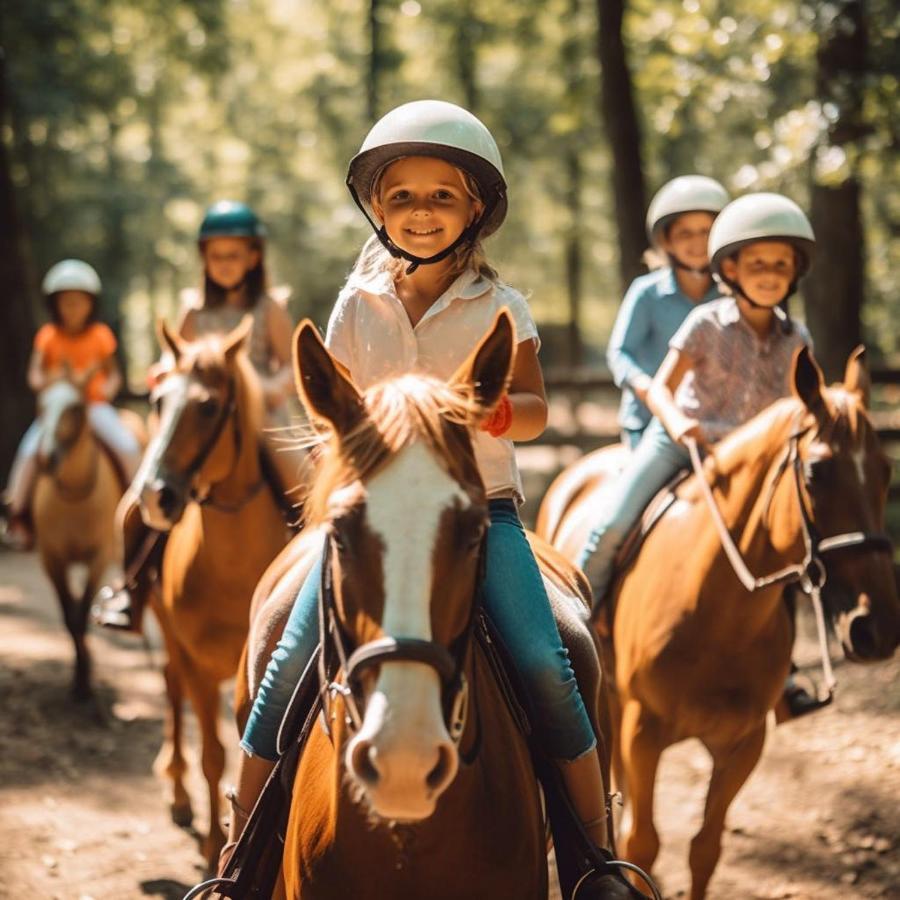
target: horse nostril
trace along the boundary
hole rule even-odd
[[[351,751],[350,760],[351,769],[358,778],[370,787],[375,786],[380,779],[380,773],[375,763],[375,753],[374,748],[370,742],[363,740],[357,740]]]
[[[440,791],[446,783],[454,774],[455,750],[450,744],[441,744],[438,749],[438,761],[426,777],[426,782],[429,788],[435,791]]]

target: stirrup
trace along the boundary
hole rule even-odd
[[[132,598],[130,592],[125,584],[118,585],[104,585],[95,596],[91,610],[92,619],[102,627],[125,631],[135,631],[134,611]]]
[[[638,866],[627,861],[614,858],[608,850],[597,848],[604,861],[602,868],[593,867],[583,874],[574,887],[570,900],[598,900],[611,897],[610,890],[619,889],[614,896],[636,900],[647,900],[648,895],[631,884],[624,875],[622,870],[629,870],[638,875],[651,892],[649,896],[654,900],[662,900],[662,895],[651,876]],[[628,894],[623,894],[623,889]]]

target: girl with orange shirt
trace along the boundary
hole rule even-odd
[[[90,265],[80,260],[68,259],[58,263],[49,270],[42,285],[51,318],[36,334],[28,370],[28,385],[37,394],[57,379],[91,373],[84,388],[88,407],[88,416],[93,432],[116,457],[126,480],[130,482],[140,461],[141,449],[136,437],[122,422],[111,401],[121,387],[122,379],[115,357],[116,339],[109,327],[97,320],[97,308],[101,285],[99,277]],[[7,540],[14,548],[27,549],[33,541],[27,515],[31,492],[37,471],[36,455],[41,433],[40,415],[26,432],[20,444],[10,475],[7,497],[8,513]]]

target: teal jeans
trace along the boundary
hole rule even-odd
[[[594,749],[595,737],[565,648],[560,637],[539,570],[512,500],[491,500],[489,506],[491,523],[487,536],[485,579],[483,589],[485,608],[516,667],[536,719],[534,726],[548,754],[555,759],[573,760]],[[273,760],[277,758],[277,732],[294,689],[319,641],[317,603],[322,564],[320,559],[312,568],[297,597],[282,636],[266,670],[240,744],[249,753]]]
[[[640,441],[632,451],[622,473],[608,482],[598,494],[595,501],[597,515],[596,522],[576,562],[589,579],[596,604],[603,600],[609,585],[615,557],[625,538],[655,495],[680,470],[690,465],[689,452],[681,445],[674,442],[658,419],[654,418],[647,427]]]

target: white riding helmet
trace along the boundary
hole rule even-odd
[[[95,269],[86,262],[76,259],[66,259],[55,264],[46,274],[42,283],[43,293],[48,297],[60,291],[71,290],[82,291],[97,297],[102,289],[101,281]]]
[[[650,203],[646,218],[646,231],[651,244],[656,244],[661,230],[676,217],[689,212],[707,212],[715,216],[730,202],[730,195],[720,183],[709,177],[698,175],[687,175],[674,178],[657,191]]]
[[[762,192],[745,195],[730,203],[715,220],[709,236],[709,251],[711,271],[722,281],[721,266],[724,259],[731,256],[744,245],[763,240],[781,240],[792,244],[797,252],[798,262],[795,282],[810,268],[815,245],[815,236],[808,218],[796,203],[780,194]]]
[[[501,156],[497,144],[487,127],[470,112],[452,103],[436,100],[421,100],[404,104],[387,113],[373,126],[349,166],[347,184],[356,202],[375,226],[374,212],[371,205],[372,187],[379,172],[389,163],[408,156],[427,156],[439,158],[469,173],[477,181],[486,209],[478,230],[478,236],[486,236],[496,231],[505,218],[507,210],[506,184]]]

